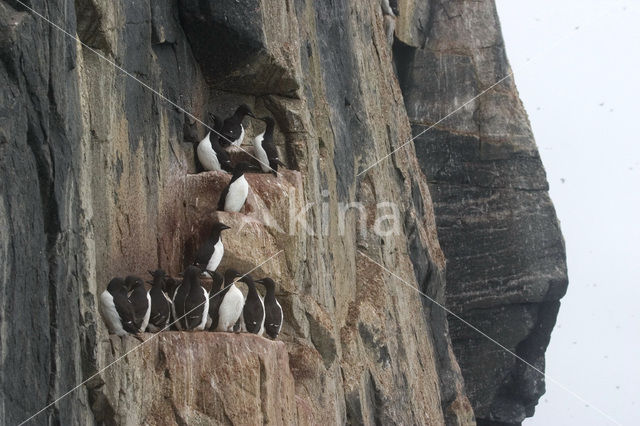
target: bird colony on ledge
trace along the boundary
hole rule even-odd
[[[230,227],[222,223],[215,223],[210,236],[199,249],[193,262],[181,275],[183,280],[176,280],[161,269],[149,272],[153,278],[150,291],[146,289],[144,281],[137,276],[117,277],[112,279],[100,297],[100,311],[110,333],[120,336],[130,333],[141,339],[138,333],[163,331],[173,327],[179,331],[204,330],[223,332],[247,332],[262,336],[266,332],[267,336],[274,339],[278,336],[283,322],[283,311],[275,296],[276,284],[269,276],[256,281],[249,273],[242,274],[235,269],[228,269],[222,274],[217,271],[224,254],[222,232]],[[259,169],[243,161],[233,166],[227,149],[239,149],[245,135],[242,123],[246,116],[256,118],[248,106],[243,104],[238,107],[233,115],[223,120],[217,116],[212,116],[214,123],[213,134],[209,133],[198,143],[196,151],[199,162],[205,170],[232,172],[232,178],[221,194],[217,209],[221,211],[240,212],[247,198],[249,186],[243,174],[248,170]],[[253,143],[255,157],[262,172],[277,174],[278,166],[285,166],[280,160],[273,140],[274,120],[268,117],[257,118],[266,124],[266,130],[254,138]],[[211,276],[212,284],[210,293],[202,284],[201,277]],[[236,285],[237,281],[244,283],[248,289],[247,297]],[[256,284],[263,286],[266,291],[264,298],[257,291]]]

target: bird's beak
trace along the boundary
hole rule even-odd
[[[150,270],[148,270],[148,273],[153,276],[154,276],[154,273]]]
[[[253,118],[256,118],[254,114],[252,112],[248,112],[247,115]]]
[[[146,283],[149,284],[153,285],[153,282],[149,280],[147,280]]]
[[[224,230],[231,229],[231,227],[223,224],[221,228],[221,230]]]

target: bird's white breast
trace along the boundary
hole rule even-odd
[[[127,333],[122,326],[121,320],[119,316],[113,300],[113,296],[106,290],[100,295],[100,310],[104,320],[110,333],[120,336],[127,334]]]
[[[173,316],[173,320],[176,327],[179,331],[182,331],[181,321],[178,321],[178,317],[175,306],[175,299],[182,284],[178,285],[174,292],[173,301],[172,299],[171,306],[171,311]]]
[[[278,334],[280,333],[283,321],[283,312],[281,306],[277,300],[276,299],[276,303],[280,311],[280,323],[278,326]]]
[[[255,156],[259,160],[261,168],[263,172],[270,172],[271,168],[269,165],[269,160],[268,156],[266,152],[262,146],[262,144],[264,137],[264,132],[254,138],[253,143]]]
[[[237,288],[235,284],[232,284],[224,298],[219,309],[219,322],[216,331],[232,331],[233,327],[240,317],[242,313],[242,309],[244,304],[244,297],[241,291]]]
[[[201,323],[194,329],[200,331],[205,329],[207,322],[209,318],[208,314],[209,308],[209,294],[204,287],[201,287],[205,297],[204,307],[202,319]]]
[[[233,146],[240,146],[244,138],[245,134],[245,130],[242,124],[240,125],[241,129],[241,132],[239,137],[235,140],[232,143]]]
[[[207,270],[211,271],[215,271],[218,267],[221,261],[224,254],[224,247],[220,236],[217,243],[214,246],[214,250],[207,264]],[[225,205],[226,207],[226,202]]]
[[[148,306],[147,305],[147,310],[143,319],[140,329],[141,332],[144,332],[148,326],[151,312],[151,297],[148,290],[146,294],[147,298]]]
[[[210,134],[208,133],[206,137],[198,143],[197,152],[198,158],[200,162],[205,169],[209,171],[221,171],[222,169],[216,154],[211,144],[210,139]]]
[[[265,328],[266,310],[264,304],[264,300],[263,298],[259,296],[260,301],[262,306],[263,312],[263,314],[260,329],[258,333],[257,334],[258,336],[262,336],[264,334]]]
[[[243,175],[232,183],[229,188],[225,201],[224,210],[228,212],[239,212],[242,208],[246,200],[248,193],[249,186],[248,183]]]

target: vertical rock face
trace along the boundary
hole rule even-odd
[[[494,2],[490,0],[472,2],[435,0],[428,2],[408,2],[407,9],[415,8],[415,13],[401,14],[394,53],[407,111],[415,136],[415,150],[422,169],[428,179],[434,205],[439,239],[447,261],[446,292],[447,305],[455,312],[540,370],[544,370],[544,354],[567,283],[564,243],[552,203],[549,198],[546,177],[525,112],[519,99],[507,60]],[[544,391],[544,380],[539,374],[450,316],[451,337],[478,423],[518,424],[527,416],[531,416],[538,399]]]
[[[81,40],[77,43],[14,1],[0,1],[0,35],[2,211],[2,271],[1,385],[4,398],[0,418],[1,423],[18,423],[96,372],[91,380],[39,415],[35,422],[70,424],[162,423],[193,424],[259,422],[315,424],[336,423],[472,424],[473,418],[446,335],[446,318],[434,316],[409,284],[444,300],[444,260],[437,241],[430,195],[413,151],[407,150],[358,177],[357,173],[412,135],[384,34],[379,2],[247,1],[202,2],[183,0],[174,2],[78,0],[28,2],[34,9]],[[218,218],[234,226],[234,232],[225,231],[228,247],[222,267],[250,268],[276,255],[255,272],[275,277],[286,318],[280,345],[245,336],[166,333],[120,359],[135,343],[130,339],[109,339],[97,313],[96,298],[111,277],[161,267],[174,274],[182,270],[210,226]],[[243,213],[216,215],[211,208],[228,177],[213,172],[195,176],[193,143],[206,134],[200,119],[214,111],[227,115],[241,102],[247,102],[259,115],[270,114],[277,120],[276,140],[291,170],[279,177],[251,175],[252,195]],[[375,263],[384,265],[407,282],[395,280]],[[260,123],[247,124],[249,136],[261,131]]]
[[[446,315],[428,299],[444,304],[446,275],[448,303],[478,324],[497,314],[510,326],[496,332],[527,359],[539,366],[565,283],[561,240],[529,127],[512,85],[488,98],[416,144],[418,155],[411,145],[371,168],[367,167],[410,139],[412,131],[435,120],[467,94],[475,94],[506,68],[495,14],[489,2],[400,3],[401,17],[397,27],[397,71],[405,90],[400,91],[378,1],[247,0],[195,1],[29,1],[28,5],[82,41],[73,40],[15,1],[0,1],[0,224],[2,228],[0,322],[0,424],[18,424],[90,376],[95,376],[33,419],[40,424],[235,424],[265,422],[279,424],[474,424],[474,417],[451,343]],[[160,267],[175,275],[193,260],[193,253],[217,219],[233,227],[224,236],[226,249],[221,268],[234,267],[274,277],[286,318],[279,343],[253,336],[165,332],[136,349],[133,338],[109,338],[97,314],[97,297],[112,277]],[[228,116],[239,103],[248,103],[258,116],[271,114],[277,122],[275,140],[289,168],[278,177],[250,173],[251,194],[242,213],[215,213],[212,208],[229,176],[215,172],[195,174],[194,146],[206,133],[203,121],[211,111]],[[482,418],[516,422],[541,392],[540,379],[454,323],[451,332],[472,399]],[[472,36],[488,44],[465,44],[470,34],[443,22],[465,23],[468,7],[476,7],[487,34]],[[475,372],[478,351],[494,368]],[[246,121],[248,137],[262,131],[263,123]],[[435,183],[436,217],[424,171]],[[516,247],[503,252],[502,239],[508,236]],[[446,42],[462,46],[449,55]],[[449,260],[447,271],[437,231]]]

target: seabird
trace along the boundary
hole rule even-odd
[[[201,286],[199,275],[203,272],[199,267],[191,265],[186,269],[182,283],[177,289],[174,296],[172,307],[173,315],[176,322],[176,326],[180,331],[195,330],[204,330],[208,317],[208,308],[209,302],[208,293],[205,288]]]
[[[237,287],[234,280],[242,275],[233,269],[230,269],[225,272],[224,278],[225,288],[223,292],[224,296],[219,308],[218,323],[215,330],[217,331],[232,332],[234,326],[242,314],[244,303],[244,297],[242,293]]]
[[[256,282],[263,285],[266,289],[266,294],[264,299],[265,317],[265,330],[267,335],[273,339],[277,337],[281,329],[283,318],[283,312],[281,306],[275,296],[275,283],[272,279],[267,277],[257,281]]]
[[[165,282],[165,291],[170,301],[172,301],[175,294],[175,292],[180,283],[180,282],[176,281],[173,277],[166,277]]]
[[[242,122],[245,116],[249,116],[255,118],[250,108],[246,104],[242,104],[235,110],[234,114],[224,120],[221,132],[222,137],[220,144],[224,147],[231,145],[236,146],[240,146],[244,137],[245,131]]]
[[[232,178],[221,194],[218,204],[218,211],[239,212],[242,208],[247,198],[249,187],[244,175],[245,171],[249,168],[249,164],[245,162],[240,162],[235,166]]]
[[[274,118],[267,116],[259,119],[266,123],[266,128],[264,132],[255,137],[253,141],[254,151],[257,159],[259,160],[262,171],[266,173],[273,172],[277,177],[277,170],[279,165],[285,166],[280,160],[278,152],[273,139],[273,134],[275,123]]]
[[[128,333],[138,333],[139,329],[136,325],[135,313],[134,309],[127,296],[128,288],[122,278],[115,277],[111,280],[106,289],[100,296],[100,311],[110,333],[122,336]]]
[[[383,12],[383,14],[388,15],[394,17],[399,15],[398,3],[397,0],[381,0],[381,5]]]
[[[136,276],[127,276],[125,280],[127,287],[131,289],[131,294],[129,295],[129,299],[134,309],[136,318],[136,325],[140,332],[144,332],[146,329],[149,322],[151,310],[151,298],[148,291],[146,289],[143,280]]]
[[[153,277],[152,286],[149,292],[151,300],[151,313],[147,329],[151,332],[158,332],[163,330],[169,323],[171,316],[171,301],[165,292],[166,276],[165,272],[161,269],[154,271],[148,271]]]
[[[233,167],[229,153],[221,146],[220,141],[220,136],[222,129],[222,125],[223,121],[220,116],[211,114],[211,117],[214,123],[214,131],[212,135],[209,135],[212,149],[215,156],[215,160],[219,166],[217,169],[211,169],[214,170],[220,171],[220,168],[225,171],[232,173]]]
[[[248,273],[240,280],[248,285],[248,292],[243,309],[243,320],[246,331],[260,336],[264,333],[265,315],[265,308],[262,299],[256,289],[254,281],[250,275]]]
[[[213,281],[209,300],[209,309],[208,313],[211,320],[211,323],[208,328],[213,331],[217,328],[219,320],[219,309],[226,292],[223,288],[224,278],[220,273],[212,271],[206,271],[211,277]]]
[[[198,266],[201,270],[214,271],[218,268],[224,254],[224,248],[221,237],[221,233],[223,230],[230,229],[230,227],[220,222],[214,224],[210,236],[200,248],[197,253],[194,265]]]

